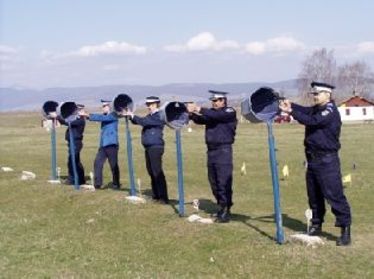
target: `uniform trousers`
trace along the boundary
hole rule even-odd
[[[164,173],[162,167],[162,158],[164,151],[164,147],[160,146],[149,147],[145,148],[145,152],[146,166],[148,173],[151,178],[151,184],[153,195],[153,199],[160,200],[164,200],[162,201],[168,202],[169,198],[168,197],[167,185]]]
[[[83,145],[82,141],[75,141],[74,143],[75,147],[74,152],[74,157],[76,165],[78,180],[78,185],[82,185],[86,183],[85,179],[85,175],[84,168],[81,162],[80,155],[80,153],[83,147]],[[73,184],[74,182],[74,175],[72,158],[70,148],[70,142],[68,145],[69,149],[68,162],[68,179],[69,183]]]
[[[100,187],[103,183],[103,178],[102,174],[103,170],[103,166],[106,160],[108,159],[112,174],[112,183],[117,186],[120,186],[120,176],[118,162],[118,149],[119,149],[118,145],[108,145],[110,146],[100,147],[96,156],[94,164],[94,186],[96,187]]]
[[[306,174],[306,178],[307,190],[309,205],[313,213],[312,224],[317,225],[321,225],[324,221],[325,211],[326,213],[325,204],[325,199],[331,207],[332,212],[336,218],[335,226],[340,227],[345,227],[351,225],[351,212],[349,204],[343,190],[342,179],[340,169],[340,161],[337,153],[331,153],[320,156],[314,157],[307,154],[308,166]]]
[[[208,177],[212,192],[218,204],[222,207],[229,207],[229,208],[233,205],[232,198],[233,193],[232,189],[233,173],[232,145],[224,145],[218,147],[210,148],[208,147],[207,157],[208,157],[207,163],[208,173]]]

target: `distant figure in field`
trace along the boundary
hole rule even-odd
[[[152,195],[153,200],[166,204],[170,203],[169,202],[166,179],[162,167],[162,157],[164,153],[164,148],[163,131],[165,123],[160,117],[159,111],[160,99],[154,96],[146,97],[145,103],[149,112],[145,117],[140,117],[128,111],[125,115],[129,116],[133,124],[143,126],[141,140],[145,150],[146,168],[151,179]]]
[[[205,139],[208,151],[207,158],[208,177],[212,191],[220,208],[217,214],[216,222],[224,223],[230,221],[230,209],[233,205],[232,198],[233,163],[233,155],[232,144],[234,143],[237,123],[236,112],[233,108],[227,106],[227,101],[226,92],[210,91],[211,95],[209,100],[213,103],[211,108],[202,108],[192,103],[187,106],[191,118],[196,124],[205,125]]]
[[[101,100],[102,104],[102,114],[85,114],[88,118],[88,120],[92,121],[101,122],[101,132],[99,148],[95,159],[94,166],[94,187],[97,189],[101,189],[103,182],[103,178],[102,174],[103,170],[103,166],[106,160],[108,159],[112,174],[112,187],[115,191],[120,189],[120,175],[118,163],[118,151],[119,147],[118,136],[118,122],[119,116],[114,112],[110,112],[111,109],[110,102],[111,101]]]
[[[336,218],[335,226],[341,228],[341,235],[337,241],[337,246],[345,246],[351,244],[351,236],[350,232],[351,220],[350,206],[344,194],[343,189],[338,152],[341,146],[339,141],[341,126],[341,118],[336,106],[331,97],[334,86],[325,83],[313,82],[311,84],[313,97],[315,105],[312,107],[307,107],[301,106],[286,100],[280,103],[280,109],[284,112],[289,113],[296,120],[300,123],[306,126],[304,143],[307,162],[306,180],[309,205],[313,213],[312,220],[312,226],[309,232],[310,235],[317,235],[321,234],[326,210],[324,198],[331,205],[332,211]]]
[[[83,147],[83,135],[85,127],[86,122],[84,116],[78,116],[78,118],[70,123],[72,133],[75,147],[75,151],[74,155],[76,164],[78,179],[78,185],[82,185],[86,184],[84,168],[81,161],[80,154]],[[66,129],[65,135],[65,139],[68,144],[68,177],[65,184],[74,185],[74,174],[73,167],[72,158],[70,150],[70,143],[69,128]],[[56,117],[60,123],[64,125],[68,126],[68,123],[60,116]],[[77,104],[79,114],[80,113],[84,112],[84,105]]]

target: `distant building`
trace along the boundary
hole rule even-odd
[[[354,96],[344,101],[338,105],[338,109],[340,113],[342,121],[344,122],[351,121],[374,121],[374,103],[365,99],[365,98],[358,96]]]

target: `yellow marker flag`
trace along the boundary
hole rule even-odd
[[[241,168],[241,174],[242,176],[247,174],[246,168],[246,164],[244,161]]]
[[[351,183],[352,181],[352,179],[351,174],[349,174],[345,176],[342,178],[343,183]]]
[[[283,176],[284,178],[289,177],[289,169],[288,165],[284,165],[283,170],[282,168]]]

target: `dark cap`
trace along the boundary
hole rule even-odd
[[[111,102],[112,101],[108,100],[101,99],[102,106],[109,106]]]
[[[209,90],[209,92],[211,95],[209,98],[209,100],[216,100],[222,98],[226,98],[226,95],[230,93],[227,92],[219,91],[212,90]]]
[[[148,96],[150,97],[146,97],[146,104],[156,103],[160,103],[160,101],[159,97],[155,96]]]
[[[321,82],[317,82],[313,81],[311,84],[312,89],[310,93],[312,94],[315,93],[319,93],[323,92],[332,93],[332,91],[335,87],[335,86],[325,83]]]

